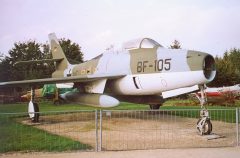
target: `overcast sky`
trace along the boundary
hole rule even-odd
[[[189,49],[198,50],[221,56],[225,51],[234,47],[240,48],[240,0],[144,0],[0,0],[0,52],[6,54],[13,46],[13,42],[24,41],[32,39],[38,42],[47,42],[49,33],[55,32],[59,38],[68,38],[77,43],[82,47],[85,59],[89,59],[101,53],[112,44],[116,47],[131,39],[142,37],[148,37],[154,39],[162,45],[167,47],[176,39],[179,41],[184,49]]]

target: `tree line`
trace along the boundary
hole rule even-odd
[[[55,70],[54,63],[26,64],[22,64],[14,65],[18,61],[36,60],[47,59],[51,59],[52,57],[48,43],[39,43],[30,40],[30,41],[14,43],[13,48],[9,50],[9,56],[2,57],[4,54],[0,53],[1,58],[0,59],[0,82],[18,80],[42,78],[47,78],[51,77],[52,72]],[[240,83],[240,49],[234,48],[225,52],[223,57],[216,56],[215,58],[217,73],[215,79],[207,86],[214,87],[229,86]],[[73,42],[69,39],[62,38],[59,42],[64,51],[66,56],[71,64],[76,64],[84,62],[83,55],[83,51],[82,53],[81,48],[77,43]],[[179,41],[174,40],[172,44],[169,48],[172,49],[181,49],[181,45]]]
[[[52,58],[52,55],[50,51],[50,47],[48,43],[38,43],[35,41],[28,40],[30,41],[22,42],[14,43],[14,44],[13,48],[9,50],[8,54],[10,55],[5,57],[0,62],[0,82],[18,80],[22,80],[42,78],[50,78],[55,69],[54,63],[50,63],[28,64],[15,64],[16,62],[21,61],[35,60],[50,59]],[[66,56],[71,64],[75,64],[82,63],[84,59],[83,58],[83,53],[79,44],[73,42],[69,39],[62,38],[59,42]]]
[[[220,57],[216,56],[215,59],[216,66],[217,72],[215,79],[209,85],[209,86],[216,87],[227,86],[231,86],[236,84],[240,84],[240,49],[234,48],[229,50],[224,53],[223,57]]]

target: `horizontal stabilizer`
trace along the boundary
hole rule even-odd
[[[23,61],[19,61],[15,63],[14,62],[14,66],[19,65],[26,64],[24,65],[29,64],[37,64],[46,63],[55,62],[59,62],[63,60],[63,58],[58,58],[60,59],[50,59],[36,60]]]

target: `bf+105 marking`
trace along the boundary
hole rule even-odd
[[[137,71],[138,73],[145,72],[146,70],[146,68],[153,69],[154,69],[154,72],[160,72],[164,70],[167,71],[171,70],[171,58],[167,58],[169,59],[164,59],[154,60],[154,62],[152,65],[151,62],[147,61],[138,61],[137,64]]]

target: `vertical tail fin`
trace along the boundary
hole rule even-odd
[[[56,62],[56,70],[52,75],[52,77],[56,78],[57,77],[64,77],[64,69],[65,71],[68,67],[69,63],[59,43],[55,34],[56,33],[51,33],[48,35],[50,44],[51,51],[53,58],[54,59],[58,59],[60,60]]]

